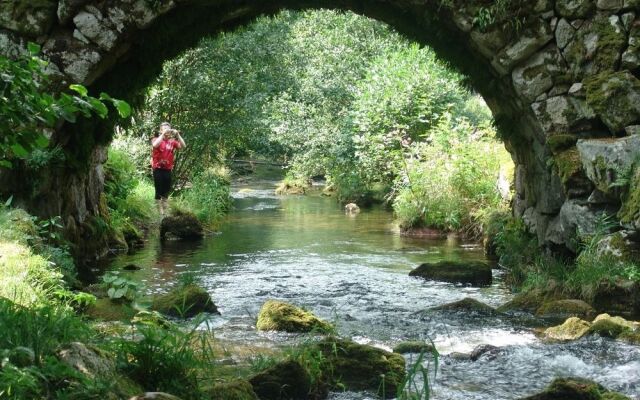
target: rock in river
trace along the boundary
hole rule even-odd
[[[587,303],[581,300],[575,299],[568,299],[564,300],[557,300],[546,302],[536,310],[536,315],[543,318],[565,320],[570,317],[578,317],[584,319],[591,320],[596,314],[596,310]]]
[[[618,393],[609,391],[605,388],[595,382],[580,378],[558,378],[553,381],[543,392],[520,399],[523,400],[562,400],[566,399],[577,400],[630,400],[629,398]]]
[[[285,360],[255,375],[249,380],[258,399],[265,400],[298,399],[307,399],[311,388],[311,379],[307,371],[297,361],[289,360]]]
[[[199,220],[192,213],[182,213],[170,216],[169,216],[162,219],[160,230],[160,235],[162,239],[166,238],[169,235],[182,239],[198,239],[203,237],[203,227]]]
[[[464,262],[443,261],[435,263],[425,263],[410,272],[409,275],[431,280],[455,283],[470,284],[476,286],[482,286],[489,285],[492,280],[492,273],[491,268],[488,264],[480,262]]]
[[[492,307],[477,300],[470,298],[464,298],[464,299],[454,302],[430,308],[428,311],[462,312],[477,315],[489,316],[498,314],[496,310]]]
[[[168,293],[154,297],[151,309],[166,315],[186,318],[191,317],[199,313],[206,312],[219,314],[216,306],[207,291],[196,285],[191,284],[176,288]]]
[[[257,330],[268,331],[270,330],[292,332],[309,332],[313,331],[322,332],[327,332],[332,330],[332,325],[318,318],[310,312],[290,304],[275,300],[268,300],[262,307],[259,313],[256,326]]]

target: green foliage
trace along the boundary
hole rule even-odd
[[[46,72],[47,62],[38,57],[40,48],[37,44],[29,43],[27,52],[22,54],[15,60],[0,55],[0,80],[2,84],[0,94],[0,119],[4,122],[0,128],[0,167],[11,168],[15,159],[26,159],[34,150],[47,148],[49,144],[50,129],[61,119],[73,123],[77,121],[77,115],[88,117],[94,114],[104,119],[109,112],[104,102],[110,102],[117,110],[121,117],[129,116],[131,110],[128,104],[122,100],[114,99],[103,93],[97,98],[88,95],[88,90],[81,85],[69,85],[69,93],[61,93],[55,96],[47,92],[46,82],[47,78]]]
[[[399,400],[429,400],[431,393],[431,383],[436,379],[439,366],[439,353],[433,345],[430,352],[422,350],[416,359],[412,361],[412,365],[408,368],[406,377],[403,382],[398,388],[396,398]]]
[[[528,273],[532,270],[532,267],[539,258],[540,254],[537,241],[534,236],[529,233],[522,219],[518,218],[511,218],[506,220],[504,226],[498,232],[495,239],[497,247],[496,252],[499,258],[499,262],[502,267],[507,269],[510,273],[509,279],[511,284],[518,286],[522,284],[527,278]]]
[[[204,224],[210,226],[215,226],[231,207],[228,171],[223,168],[209,168],[199,173],[195,173],[191,183],[191,187],[181,192],[177,198],[172,199],[171,205],[173,212],[190,211]]]
[[[119,369],[127,375],[142,385],[147,391],[162,391],[172,393],[180,393],[181,397],[187,399],[195,399],[204,398],[203,392],[204,368],[210,369],[213,364],[213,350],[207,336],[210,332],[197,328],[203,322],[203,318],[196,318],[191,329],[185,332],[174,326],[162,327],[151,325],[138,325],[139,340],[130,340],[123,338],[115,341],[113,348],[117,355]],[[211,376],[211,371],[207,370],[205,374]]]
[[[103,275],[102,279],[103,283],[107,289],[107,294],[111,300],[122,300],[132,302],[136,300],[142,288],[142,284],[137,281],[129,279],[122,275],[117,271],[110,271]]]

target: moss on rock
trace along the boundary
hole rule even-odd
[[[640,219],[640,169],[636,168],[630,181],[628,189],[622,199],[622,205],[618,212],[617,216],[622,223],[629,224],[633,224]]]
[[[434,346],[431,344],[424,341],[404,341],[397,344],[393,347],[393,352],[401,354],[412,353],[429,353],[434,350]]]
[[[311,387],[311,379],[308,373],[298,361],[289,360],[285,360],[253,376],[249,381],[259,399],[265,400],[304,399],[308,398]]]
[[[387,398],[395,397],[398,388],[402,383],[406,375],[404,358],[400,355],[370,346],[358,344],[351,341],[334,338],[328,338],[318,343],[317,347],[330,365],[330,371],[326,371],[329,381],[329,385],[335,389],[342,390],[368,390],[375,391]]]
[[[324,332],[328,332],[333,329],[332,325],[318,318],[311,313],[300,308],[287,303],[275,300],[268,300],[262,307],[259,313],[256,326],[257,330],[268,331],[273,330],[277,331],[296,332],[309,332],[313,331]]]
[[[191,284],[179,287],[166,294],[154,296],[151,309],[170,316],[187,318],[203,312],[219,314],[216,306],[207,291],[196,285]]]
[[[569,318],[561,325],[548,328],[544,331],[543,336],[547,339],[561,341],[567,341],[576,340],[588,334],[591,328],[591,324],[588,322],[576,317]]]
[[[129,321],[136,315],[137,311],[129,304],[121,302],[115,302],[108,298],[98,298],[95,303],[86,307],[83,314],[92,319],[107,321]]]
[[[181,212],[181,213],[163,218],[160,228],[160,236],[164,239],[167,235],[171,235],[181,239],[198,239],[203,237],[204,231],[202,224],[193,213],[185,212]]]
[[[208,391],[212,399],[223,400],[258,400],[258,397],[254,391],[253,386],[248,381],[239,379],[228,382],[216,383],[211,390]]]
[[[480,262],[466,262],[460,263],[449,261],[443,261],[435,263],[425,263],[410,272],[409,275],[431,280],[441,281],[455,283],[469,284],[479,286],[489,285],[492,280],[492,273],[491,268],[488,264]]]
[[[557,378],[543,392],[530,396],[526,397],[520,400],[559,400],[563,399],[580,400],[595,400],[612,399],[629,400],[629,398],[618,393],[612,392],[595,382],[580,378]]]
[[[640,81],[627,71],[616,72],[606,71],[589,77],[584,80],[584,84],[586,92],[586,99],[589,106],[596,112],[611,131],[615,133],[623,131],[625,127],[637,121],[640,117]]]
[[[534,289],[529,291],[523,292],[517,295],[510,301],[497,308],[497,312],[510,312],[519,311],[534,312],[546,301],[546,295],[540,289]]]
[[[565,320],[570,317],[576,317],[589,320],[593,319],[597,311],[590,305],[582,300],[572,299],[566,299],[564,300],[555,300],[546,302],[536,310],[536,315],[540,317]]]
[[[554,163],[559,177],[560,177],[565,188],[572,186],[572,183],[577,180],[584,180],[584,174],[579,152],[575,146],[571,148],[557,153],[553,157]]]
[[[557,134],[547,137],[547,145],[553,154],[557,154],[563,151],[574,147],[578,140],[578,136],[573,134]]]
[[[640,328],[640,324],[632,322],[617,316],[613,317],[608,314],[599,314],[593,322],[590,332],[598,334],[604,337],[617,338],[623,334],[627,334],[631,333],[635,330]]]

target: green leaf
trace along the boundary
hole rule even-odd
[[[108,114],[108,110],[104,103],[98,99],[91,97],[87,99],[88,101],[91,105],[93,109],[98,115],[101,118],[105,118]]]
[[[35,56],[36,55],[40,52],[41,48],[41,46],[36,43],[32,42],[30,42],[27,44],[27,48],[30,54]]]
[[[122,100],[112,99],[112,101],[118,112],[121,118],[125,118],[131,115],[131,107],[127,102]]]
[[[88,95],[88,91],[87,88],[82,85],[78,84],[73,84],[69,86],[70,89],[78,93],[82,96],[85,97]]]
[[[49,139],[45,136],[43,134],[39,134],[35,139],[35,143],[37,147],[42,148],[46,148],[49,144]]]
[[[107,292],[108,296],[111,298],[116,298],[114,297],[115,293],[115,288],[109,288]]]
[[[16,143],[16,144],[11,145],[10,147],[13,153],[18,157],[25,157],[30,153],[21,145]]]
[[[13,200],[13,195],[11,195],[4,204],[5,207],[9,207],[11,204]]]
[[[13,165],[10,161],[6,160],[0,160],[0,167],[9,168],[7,169],[12,168],[12,164]]]
[[[120,288],[116,290],[115,291],[112,298],[122,298],[126,293],[126,288]]]

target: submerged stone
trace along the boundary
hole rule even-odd
[[[482,344],[484,345],[479,345],[474,348],[470,354],[469,357],[471,361],[476,361],[482,358],[486,358],[490,360],[494,359],[503,351],[499,347],[487,344]]]
[[[308,373],[298,361],[286,360],[275,365],[253,376],[249,381],[259,399],[264,400],[303,399],[307,399],[311,388],[311,379]]]
[[[523,400],[562,400],[566,399],[577,400],[623,400],[625,399],[630,400],[629,398],[616,392],[612,392],[595,382],[580,378],[558,378],[553,381],[543,392],[520,399]]]
[[[298,332],[310,332],[315,331],[324,333],[332,330],[333,328],[331,324],[318,318],[310,312],[290,304],[281,301],[273,300],[268,300],[262,307],[258,315],[256,329],[264,331],[283,331],[295,333]]]
[[[590,320],[596,315],[596,310],[590,305],[582,300],[574,299],[566,299],[562,300],[557,300],[546,302],[536,310],[536,315],[543,318],[556,319],[565,320],[570,317],[576,317]]]
[[[168,293],[162,295],[158,295],[154,297],[151,309],[170,316],[186,318],[191,317],[203,312],[219,314],[219,312],[211,297],[207,291],[197,285],[189,284],[191,285],[182,286],[172,290]]]
[[[424,263],[409,273],[410,276],[415,276],[431,280],[455,283],[469,284],[477,286],[482,286],[489,285],[492,280],[492,273],[491,268],[488,264],[480,262],[462,262],[442,261],[435,263]]]
[[[492,307],[479,301],[472,298],[464,298],[464,299],[454,302],[430,308],[429,311],[461,312],[480,315],[496,315],[497,311]]]
[[[329,338],[319,342],[316,346],[323,355],[330,369],[325,372],[328,377],[330,386],[337,390],[368,390],[375,391],[385,398],[391,398],[395,396],[398,388],[402,383],[406,375],[404,358],[400,355],[370,346],[358,344],[351,341],[334,338]]]
[[[567,341],[576,340],[581,338],[589,333],[592,325],[588,322],[576,317],[570,317],[563,324],[548,328],[544,331],[543,336],[547,339],[559,341]]]

